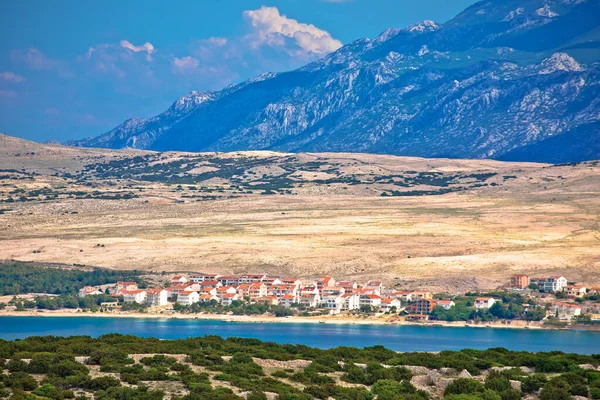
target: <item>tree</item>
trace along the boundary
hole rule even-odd
[[[449,384],[444,391],[444,395],[455,394],[459,395],[462,394],[468,394],[479,393],[484,391],[484,385],[480,382],[474,379],[466,378],[458,378]]]

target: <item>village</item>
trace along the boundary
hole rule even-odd
[[[185,312],[200,305],[204,310],[217,309],[225,313],[229,308],[246,304],[257,304],[290,311],[276,314],[280,316],[290,316],[302,312],[304,316],[348,314],[394,314],[403,316],[408,321],[444,320],[449,321],[493,318],[564,323],[574,321],[588,323],[600,322],[600,287],[570,284],[564,276],[555,275],[541,278],[515,274],[504,287],[486,294],[468,293],[463,296],[449,296],[424,290],[402,291],[386,287],[381,280],[371,280],[363,284],[348,280],[337,281],[333,276],[325,276],[306,281],[296,278],[275,277],[263,274],[225,275],[209,273],[186,274],[172,275],[164,287],[142,288],[135,282],[121,282],[103,287],[86,286],[79,290],[79,297],[109,294],[118,301],[101,303],[106,311],[114,311],[120,302],[129,310]]]

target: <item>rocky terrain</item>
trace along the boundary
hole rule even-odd
[[[93,147],[191,151],[274,150],[288,152],[357,152],[432,157],[491,159],[561,163],[600,158],[598,135],[600,108],[600,25],[600,2],[595,0],[510,0],[506,1],[480,1],[444,24],[426,21],[401,29],[390,29],[373,39],[360,39],[317,61],[297,70],[284,73],[268,73],[217,92],[193,92],[177,100],[170,109],[155,117],[131,119],[106,134],[71,143],[80,146]]]
[[[365,154],[245,152],[221,153],[189,153],[73,148],[57,145],[42,145],[0,135],[0,207],[0,258],[47,263],[57,263],[155,271],[200,271],[224,273],[263,272],[289,276],[308,277],[326,274],[363,281],[377,277],[400,288],[455,292],[499,287],[514,273],[541,275],[559,273],[574,281],[600,284],[600,258],[597,250],[600,238],[600,165],[596,162],[556,165],[478,160],[432,159]]]

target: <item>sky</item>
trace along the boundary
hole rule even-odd
[[[178,98],[193,90],[218,90],[265,72],[278,72],[294,69],[319,58],[355,40],[365,37],[375,37],[387,28],[401,28],[426,19],[444,23],[476,0],[180,0],[170,2],[159,0],[64,0],[60,1],[27,0],[0,2],[0,133],[41,142],[51,140],[64,141],[98,135],[110,130],[128,118],[154,116],[164,111]]]

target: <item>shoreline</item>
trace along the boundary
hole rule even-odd
[[[113,313],[62,311],[0,311],[0,317],[60,317],[117,318],[162,319],[208,320],[238,323],[266,323],[319,324],[368,325],[422,326],[427,327],[472,328],[514,329],[535,330],[562,330],[566,331],[578,329],[583,329],[591,331],[600,331],[600,327],[592,326],[581,327],[573,326],[564,328],[558,327],[546,327],[537,322],[528,322],[519,320],[508,323],[499,322],[473,323],[467,323],[463,321],[450,322],[442,321],[412,322],[392,316],[369,317],[365,318],[344,315],[334,316],[302,317],[280,317],[259,315],[255,316],[214,314],[189,314],[171,313],[167,314],[155,313],[117,312]]]

